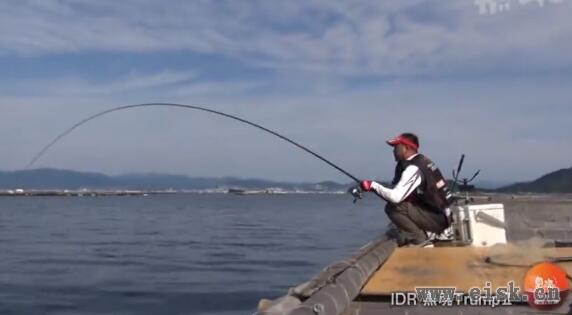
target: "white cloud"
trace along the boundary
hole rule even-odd
[[[512,64],[543,68],[572,64],[572,45],[565,39],[572,37],[572,23],[569,18],[572,5],[568,2],[546,5],[541,9],[531,5],[521,6],[501,15],[481,16],[472,1],[362,1],[358,3],[341,1],[258,1],[244,2],[226,1],[202,2],[172,1],[168,4],[151,1],[115,1],[46,0],[42,1],[20,1],[0,4],[0,54],[49,54],[65,52],[106,51],[144,52],[185,50],[207,53],[220,53],[249,62],[282,69],[296,69],[346,74],[426,75],[438,72],[473,70],[492,71],[500,65]],[[543,47],[558,47],[547,52]]]
[[[278,70],[270,76],[205,79],[199,70],[159,69],[154,72],[137,71],[96,81],[81,73],[46,80],[30,79],[2,81],[0,135],[0,144],[5,150],[2,168],[19,168],[51,137],[78,120],[112,106],[161,100],[207,106],[244,117],[286,134],[361,176],[378,174],[382,179],[390,175],[393,161],[382,140],[407,129],[421,134],[424,149],[447,171],[461,153],[467,153],[485,178],[525,180],[558,167],[568,167],[570,152],[569,104],[572,96],[566,74],[528,76],[526,71],[539,72],[570,67],[572,60],[570,2],[540,8],[529,4],[494,16],[481,16],[471,1],[279,1],[243,2],[234,1],[194,2],[109,1],[47,0],[0,3],[0,54],[8,60],[11,55],[34,55],[94,52],[156,52],[180,50],[222,54],[241,61]],[[135,115],[116,115],[81,129],[51,152],[40,165],[117,173],[127,171],[152,171],[214,176],[233,175],[298,180],[329,179],[346,180],[333,170],[281,141],[242,126],[197,115],[176,115],[167,111],[143,111]],[[526,75],[482,80],[463,80],[464,76],[511,73],[521,71]],[[392,78],[353,86],[346,81],[370,76],[379,78],[387,75]],[[543,145],[561,148],[560,154],[547,154],[538,148]]]
[[[390,178],[393,164],[390,151],[383,142],[386,138],[406,130],[418,133],[422,140],[422,150],[435,159],[448,174],[462,152],[469,156],[470,168],[483,168],[482,179],[526,180],[560,167],[569,167],[572,143],[569,136],[572,132],[568,119],[572,97],[568,87],[570,80],[491,80],[486,82],[393,82],[358,90],[335,89],[327,93],[296,95],[266,95],[265,97],[243,93],[242,83],[203,85],[200,81],[196,87],[181,84],[153,90],[154,99],[210,107],[251,120],[284,134],[325,156],[358,176]],[[121,173],[126,171],[157,171],[205,176],[235,175],[302,181],[332,179],[344,182],[347,178],[291,145],[247,126],[206,114],[174,110],[138,110],[137,112],[110,115],[80,128],[55,147],[37,166]],[[150,101],[138,92],[124,100],[122,90],[104,86],[103,91],[116,91],[112,93],[97,92],[103,87],[94,83],[84,82],[83,93],[49,93],[64,88],[69,83],[61,81],[59,89],[55,83],[35,97],[0,97],[2,115],[0,145],[6,150],[2,161],[2,169],[20,168],[50,139],[74,123],[101,110],[121,105]],[[221,93],[236,84],[236,93]],[[29,88],[39,89],[44,84],[38,82]],[[557,155],[550,148],[559,150]]]
[[[143,90],[154,90],[184,84],[188,85],[196,79],[195,73],[191,72],[181,72],[165,70],[157,73],[147,74],[133,72],[123,76],[103,81],[92,82],[79,76],[47,79],[36,79],[12,82],[4,82],[4,89],[8,91],[15,90],[14,94],[24,93],[26,95],[48,96],[51,97],[58,96],[67,97],[82,96],[84,97],[96,95],[101,96],[136,92],[140,93]]]

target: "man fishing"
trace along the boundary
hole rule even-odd
[[[385,211],[391,221],[397,228],[399,233],[398,246],[424,246],[430,243],[426,232],[441,233],[450,225],[450,213],[449,206],[452,200],[452,195],[449,190],[446,182],[436,165],[429,159],[418,152],[419,144],[418,136],[411,133],[404,133],[387,141],[388,145],[393,146],[393,154],[397,163],[394,178],[392,182],[393,188],[389,188],[377,182],[369,180],[362,180],[360,184],[363,191],[373,191],[387,202]]]
[[[45,154],[49,149],[74,130],[92,120],[111,113],[139,108],[160,107],[179,108],[205,112],[241,122],[271,134],[303,150],[326,163],[342,173],[360,185],[362,190],[375,192],[388,202],[386,212],[391,220],[400,231],[402,237],[398,240],[400,245],[413,244],[423,244],[427,239],[426,231],[440,233],[449,225],[448,214],[448,207],[451,197],[445,181],[434,163],[422,155],[417,153],[419,145],[418,139],[414,134],[406,133],[388,141],[394,148],[394,154],[397,164],[392,190],[370,180],[362,181],[337,165],[306,147],[270,129],[237,116],[204,107],[183,104],[167,103],[144,103],[115,107],[99,112],[81,120],[65,130],[54,138],[36,154],[25,168],[29,168]],[[356,191],[355,197],[359,198],[359,189],[353,188],[352,195]]]

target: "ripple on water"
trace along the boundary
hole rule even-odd
[[[128,315],[182,314],[227,315],[252,314],[260,298],[274,298],[285,293],[287,289],[309,279],[331,262],[347,257],[348,248],[356,249],[374,237],[370,232],[386,226],[378,203],[371,207],[365,198],[358,213],[348,210],[348,199],[335,196],[251,196],[247,198],[222,195],[172,195],[162,196],[107,198],[0,198],[0,252],[2,256],[0,263],[0,314],[99,314]]]

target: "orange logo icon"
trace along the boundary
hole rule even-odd
[[[524,290],[528,297],[528,303],[533,307],[540,309],[548,309],[556,307],[564,301],[569,290],[569,286],[566,273],[560,266],[551,263],[545,262],[534,265],[526,274],[524,280]]]

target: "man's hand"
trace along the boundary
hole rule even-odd
[[[361,189],[365,191],[371,191],[372,181],[370,180],[362,180],[360,184]]]

